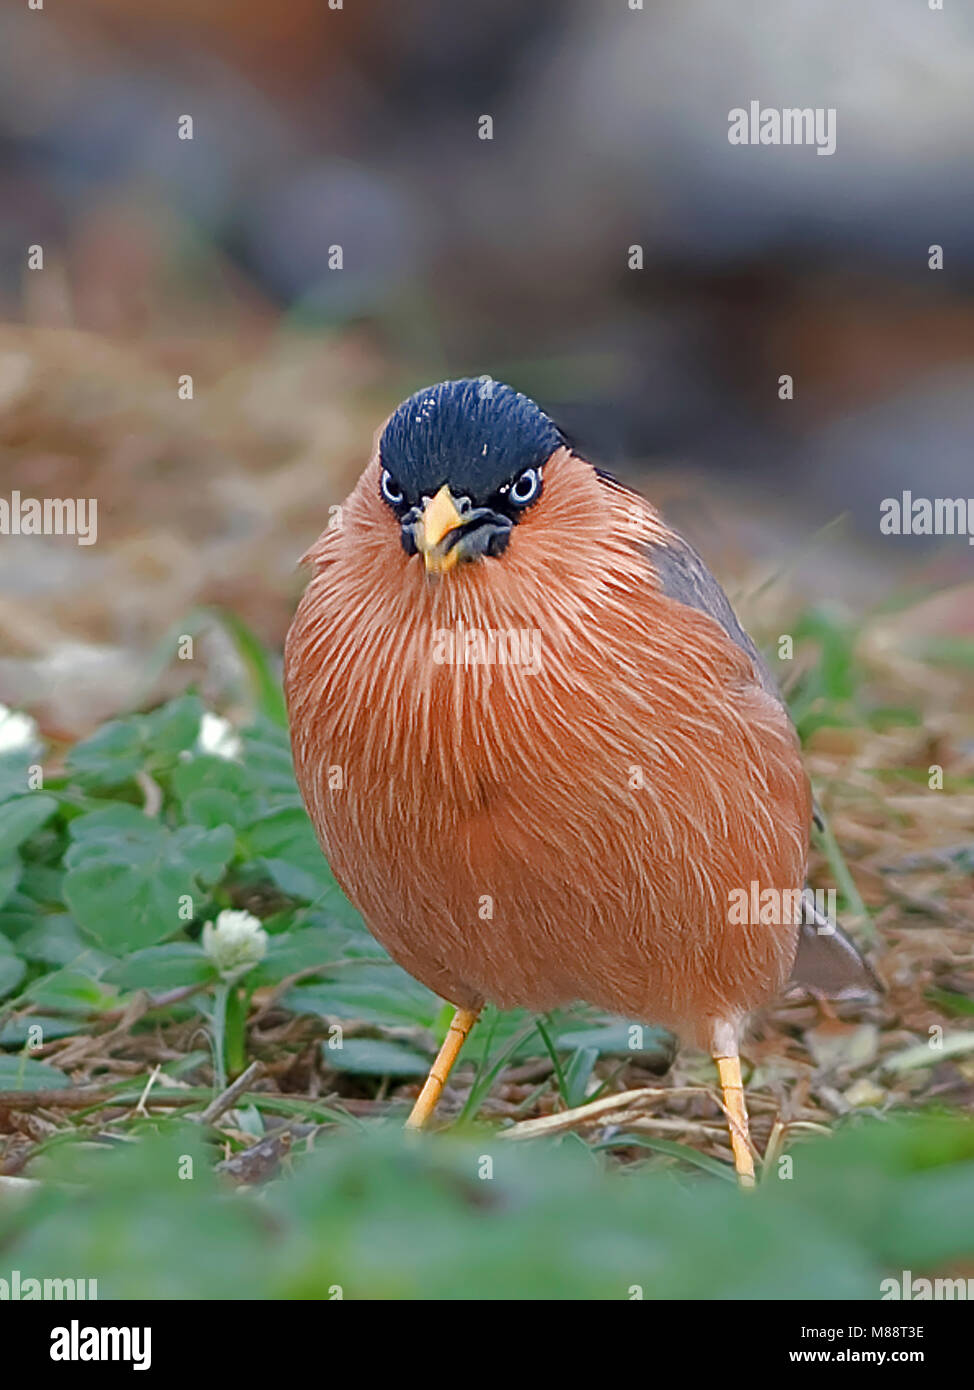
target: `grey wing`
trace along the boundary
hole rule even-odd
[[[773,675],[751,638],[742,627],[724,591],[695,550],[681,538],[674,535],[672,540],[647,546],[649,557],[658,575],[662,591],[669,597],[708,614],[751,659],[758,679],[763,688],[787,708]],[[830,924],[816,914],[818,922],[801,926],[797,952],[792,974],[792,981],[831,997],[875,994],[880,988],[878,981],[849,938],[836,926],[820,933],[819,928]],[[817,805],[813,802],[813,817],[821,830],[825,822]]]
[[[652,564],[658,574],[662,590],[667,596],[705,613],[715,620],[736,645],[746,652],[752,661],[759,681],[763,688],[784,706],[784,701],[774,677],[753,641],[741,625],[724,591],[697,552],[682,538],[674,535],[672,542],[651,544],[646,547]]]
[[[717,621],[729,637],[751,657],[760,685],[787,710],[781,691],[769,667],[753,641],[740,623],[725,593],[700,556],[685,540],[674,535],[673,543],[649,545],[646,549],[659,576],[662,589],[666,595],[708,614]],[[818,804],[813,799],[813,818],[819,829],[824,829],[824,820]]]

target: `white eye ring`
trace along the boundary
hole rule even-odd
[[[380,488],[383,499],[392,507],[399,507],[406,499],[403,491],[396,483],[387,469],[383,469],[380,482]]]
[[[509,501],[518,507],[525,507],[535,500],[541,489],[541,476],[540,471],[534,468],[527,468],[511,485],[507,494]]]

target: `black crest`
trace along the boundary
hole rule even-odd
[[[566,440],[555,424],[527,397],[488,377],[445,382],[419,391],[398,407],[384,430],[379,447],[380,460],[412,504],[435,494],[445,482],[456,495],[464,495],[482,505],[527,468],[541,466]]]

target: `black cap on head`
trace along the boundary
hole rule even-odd
[[[433,497],[446,482],[454,494],[468,496],[476,503],[483,504],[528,468],[541,466],[566,441],[557,427],[531,399],[488,377],[445,382],[419,391],[398,407],[386,426],[379,444],[380,461],[414,506],[424,496]]]

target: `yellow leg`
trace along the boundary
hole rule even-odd
[[[406,1127],[410,1129],[421,1129],[431,1117],[466,1038],[477,1020],[479,1009],[473,1010],[457,1008],[447,1034],[422,1089],[406,1122]]]
[[[717,1064],[725,1109],[729,1120],[730,1135],[735,1167],[742,1187],[752,1188],[755,1182],[754,1165],[749,1140],[749,1127],[740,1067],[740,1061],[737,1055],[714,1058]]]

